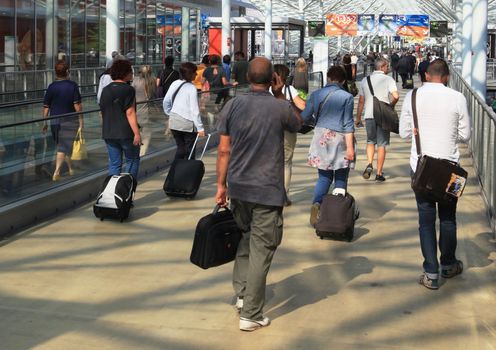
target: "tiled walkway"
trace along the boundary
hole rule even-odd
[[[469,156],[464,148],[463,165],[470,170],[470,183],[458,207],[458,257],[464,261],[466,269],[462,275],[444,283],[438,291],[429,291],[415,282],[422,269],[415,203],[409,184],[409,143],[393,136],[385,167],[387,181],[381,184],[363,180],[361,174],[365,165],[364,129],[358,129],[357,136],[359,143],[357,169],[351,172],[349,189],[357,199],[361,212],[356,228],[356,238],[350,243],[318,239],[308,224],[309,209],[316,172],[305,163],[310,136],[300,137],[296,148],[292,194],[293,205],[285,209],[285,228],[283,242],[276,254],[268,279],[266,313],[273,321],[271,326],[253,333],[243,333],[238,330],[238,317],[232,306],[233,296],[230,280],[232,264],[204,271],[188,262],[196,222],[213,208],[215,188],[215,151],[205,158],[207,172],[198,196],[195,200],[169,199],[161,190],[165,173],[154,175],[140,185],[130,220],[124,223],[94,219],[90,204],[23,233],[0,247],[0,349],[261,349],[496,349],[496,258],[495,247]]]

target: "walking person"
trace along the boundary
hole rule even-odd
[[[102,137],[105,141],[107,148],[109,160],[108,172],[110,176],[115,175],[119,175],[122,171],[122,157],[124,156],[126,160],[126,170],[123,172],[130,173],[137,181],[140,162],[140,153],[141,137],[138,125],[135,105],[136,107],[135,89],[128,84],[133,78],[133,73],[131,63],[126,60],[120,60],[113,63],[110,69],[110,74],[113,81],[103,89],[100,101],[100,106],[102,113]]]
[[[136,105],[136,109],[138,121],[141,128],[142,141],[142,145],[140,148],[140,158],[146,154],[150,144],[152,131],[152,123],[150,119],[153,112],[150,103],[146,101],[154,99],[156,94],[155,89],[156,91],[155,77],[153,76],[151,66],[145,65],[140,67],[138,75],[133,80],[132,86],[134,87],[136,95],[136,102],[143,102]]]
[[[418,158],[414,135],[418,132],[420,139],[422,154],[458,163],[460,155],[457,145],[457,141],[468,141],[471,134],[470,118],[466,99],[463,94],[445,86],[449,79],[449,68],[445,60],[437,59],[428,66],[426,73],[426,83],[416,91],[416,106],[418,121],[418,129],[414,128],[412,106],[412,91],[407,94],[402,108],[400,122],[400,135],[403,139],[412,137],[410,164],[412,174],[416,170]],[[441,277],[447,279],[462,273],[464,264],[456,258],[457,234],[456,212],[457,198],[450,201],[438,201],[419,193],[415,193],[419,220],[419,232],[421,249],[424,260],[423,265],[424,272],[418,280],[420,284],[430,289],[439,289],[439,269],[441,266]],[[439,216],[439,243],[436,237],[436,216]],[[441,255],[439,264],[437,253],[438,244]]]
[[[308,66],[304,58],[300,57],[296,62],[292,84],[296,89],[307,94],[309,90],[309,84],[308,79],[309,81],[308,72]]]
[[[406,82],[409,78],[409,76],[411,68],[411,61],[406,54],[403,54],[400,58],[397,65],[397,70],[399,75],[400,75],[402,82],[402,88],[406,88]]]
[[[231,84],[229,82],[227,79],[226,73],[224,69],[221,64],[221,60],[220,56],[216,55],[210,55],[210,66],[206,68],[203,74],[203,83],[208,82],[209,86],[211,90],[218,90],[217,96],[215,102],[218,106],[221,102],[226,102],[229,96],[229,91],[227,87]],[[237,86],[237,83],[232,84]]]
[[[391,56],[391,66],[393,74],[392,75],[396,82],[398,82],[398,63],[400,59],[400,57],[396,51],[394,51]]]
[[[328,70],[327,75],[328,84],[323,88],[318,90],[311,94],[301,115],[305,121],[309,120],[313,115],[318,116],[318,120],[311,143],[308,158],[308,165],[318,169],[318,179],[315,186],[310,218],[310,223],[313,227],[317,220],[323,198],[328,192],[334,180],[335,186],[332,195],[346,195],[347,183],[350,168],[354,168],[355,154],[353,117],[354,97],[343,88],[346,76],[344,70],[339,66],[333,66]]]
[[[173,82],[179,79],[179,72],[173,68],[174,60],[173,56],[166,56],[164,63],[164,69],[160,71],[157,77],[156,82],[156,92],[157,98],[163,98],[167,93],[170,87]]]
[[[82,111],[81,97],[79,87],[77,83],[69,79],[69,66],[63,61],[55,65],[56,80],[49,85],[45,93],[43,105],[43,117],[73,113]],[[50,127],[53,139],[57,148],[55,169],[52,178],[53,182],[61,180],[61,170],[64,162],[67,164],[69,176],[74,175],[71,158],[73,146],[73,142],[79,129],[83,129],[84,126],[83,115],[76,116],[64,117],[50,120]],[[48,129],[48,123],[45,122],[42,130],[45,134]]]
[[[266,278],[275,252],[282,239],[283,229],[283,207],[286,195],[283,184],[284,174],[284,129],[294,133],[301,128],[301,120],[283,94],[283,84],[279,76],[273,74],[272,65],[268,59],[259,56],[249,63],[248,78],[252,88],[249,93],[231,99],[221,111],[217,125],[220,136],[217,163],[217,193],[215,198],[217,205],[227,206],[227,196],[231,201],[231,211],[243,235],[238,247],[233,274],[233,285],[237,299],[236,306],[240,312],[239,330],[252,331],[270,324],[270,319],[262,314],[265,301]],[[272,87],[273,97],[269,92],[269,87]]]
[[[364,117],[366,125],[367,139],[366,154],[367,152],[367,165],[363,173],[363,179],[369,179],[373,170],[373,163],[377,146],[377,155],[376,182],[384,182],[386,179],[383,173],[383,168],[386,156],[386,148],[390,142],[390,132],[383,130],[381,126],[377,125],[374,119],[373,110],[373,96],[368,85],[367,78],[364,78],[359,85],[359,100],[357,109],[356,126],[361,125],[362,113],[365,110]],[[370,76],[370,81],[376,97],[380,100],[390,104],[393,108],[399,99],[399,96],[395,82],[393,78],[387,75],[389,67],[389,62],[385,59],[380,58],[375,61],[375,70]]]
[[[285,130],[284,133],[284,185],[287,198],[285,204],[287,206],[291,205],[292,203],[289,197],[289,192],[292,174],[292,162],[297,139],[297,132],[292,132]],[[284,84],[283,93],[287,100],[292,103],[294,107],[301,111],[305,108],[306,102],[298,96],[297,90],[292,86],[287,84],[287,80],[290,72],[288,67],[285,65],[277,64],[273,66],[275,74],[277,74]]]
[[[232,73],[231,75],[232,79],[238,83],[243,85],[248,83],[247,78],[248,63],[245,57],[245,54],[241,51],[237,51],[234,56],[235,60],[232,69]]]
[[[196,76],[197,66],[190,62],[185,62],[180,65],[180,79],[172,83],[163,101],[163,107],[164,111],[169,117],[169,125],[177,147],[174,159],[187,159],[191,151],[197,135],[201,137],[205,136],[204,129],[200,114],[197,90],[192,82]]]

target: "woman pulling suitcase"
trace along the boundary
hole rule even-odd
[[[333,66],[327,71],[328,84],[323,88],[318,90],[311,94],[301,115],[306,123],[315,115],[319,115],[311,143],[308,158],[308,165],[318,169],[318,179],[315,186],[313,202],[311,209],[310,224],[315,227],[320,212],[321,204],[333,181],[335,185],[332,195],[346,195],[347,182],[350,168],[354,168],[355,156],[353,112],[354,100],[352,95],[344,90],[343,85],[346,77],[343,69],[338,66]]]

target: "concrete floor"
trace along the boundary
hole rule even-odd
[[[428,290],[416,283],[422,263],[417,230],[417,212],[409,181],[409,142],[393,136],[385,167],[387,181],[381,184],[363,180],[361,174],[366,164],[364,145],[365,129],[359,129],[356,134],[359,142],[357,168],[351,172],[348,190],[356,196],[361,213],[352,243],[318,239],[308,223],[310,204],[316,172],[305,165],[310,136],[299,137],[296,153],[291,197],[293,205],[284,209],[285,227],[283,242],[276,254],[268,277],[266,315],[272,319],[272,326],[252,333],[238,331],[238,316],[232,305],[231,264],[204,271],[188,262],[196,222],[213,208],[215,189],[215,153],[211,152],[205,159],[207,172],[197,198],[193,200],[169,199],[161,191],[165,173],[155,175],[140,184],[130,220],[124,223],[97,220],[88,205],[24,232],[0,246],[0,350],[34,349],[325,349],[496,349],[496,283],[495,245],[469,157],[464,147],[463,164],[470,172],[470,180],[458,209],[458,257],[464,261],[466,269],[462,275],[443,283],[438,291]]]

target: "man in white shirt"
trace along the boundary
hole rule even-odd
[[[449,68],[445,60],[437,59],[428,66],[426,74],[427,82],[417,90],[416,105],[418,121],[418,130],[420,138],[422,154],[455,162],[459,161],[458,141],[467,141],[470,137],[470,118],[468,112],[466,99],[461,93],[446,87],[449,77]],[[457,201],[437,201],[415,192],[419,217],[419,229],[421,249],[424,257],[424,273],[420,276],[419,283],[430,289],[439,289],[439,263],[437,257],[436,218],[438,213],[440,222],[440,233],[439,246],[441,253],[441,274],[443,278],[451,278],[463,272],[463,263],[455,257],[457,243],[456,232],[456,207]],[[412,137],[418,131],[414,129],[412,107],[412,91],[406,95],[402,109],[400,121],[400,137],[405,138]],[[412,138],[410,165],[413,174],[416,168],[418,159],[416,148],[415,138]]]
[[[367,135],[367,146],[366,150],[368,163],[363,173],[364,179],[369,179],[373,169],[373,163],[376,145],[378,155],[375,181],[380,182],[384,182],[383,167],[385,160],[386,152],[386,148],[389,144],[390,138],[390,132],[384,130],[375,122],[373,114],[373,95],[380,100],[389,103],[393,106],[398,102],[399,96],[395,82],[393,78],[387,75],[389,68],[389,63],[387,59],[380,58],[375,61],[375,70],[370,76],[371,83],[374,91],[374,95],[372,94],[367,81],[367,77],[362,80],[359,86],[359,99],[357,111],[357,115],[355,123],[358,128],[361,124],[362,113],[365,107],[364,119],[365,119]]]

